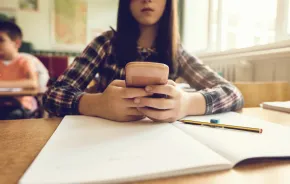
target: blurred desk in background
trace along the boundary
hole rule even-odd
[[[2,90],[0,87],[0,98],[1,96],[3,97],[7,97],[7,96],[11,97],[16,96],[42,96],[45,92],[47,90],[46,88],[42,89],[29,89],[13,88],[5,88],[7,89],[2,88]]]

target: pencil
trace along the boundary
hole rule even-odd
[[[207,122],[196,121],[188,120],[178,120],[181,122],[187,124],[196,125],[207,126],[216,128],[220,128],[231,129],[245,131],[258,133],[262,133],[263,130],[259,128],[246,127],[240,126],[231,125],[221,124],[215,124]]]

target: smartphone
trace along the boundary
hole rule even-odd
[[[139,88],[145,87],[148,85],[162,85],[167,84],[169,73],[169,68],[167,65],[160,63],[150,62],[132,61],[134,62],[130,62],[125,66],[125,70],[126,78],[125,76],[126,86],[129,87],[141,87]],[[167,96],[165,95],[159,94],[154,94],[153,97],[159,98],[163,98]]]
[[[126,85],[129,87],[144,87],[148,85],[162,85],[167,83],[169,73],[169,69],[167,65],[159,63],[149,62],[140,62],[134,61],[136,62],[129,62],[125,67],[126,81]]]

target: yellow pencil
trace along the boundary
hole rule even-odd
[[[246,127],[240,126],[231,125],[221,124],[217,124],[206,122],[197,121],[187,120],[179,120],[179,121],[184,123],[187,124],[196,125],[207,126],[217,128],[215,127],[220,128],[230,129],[239,130],[253,132],[258,133],[262,133],[263,130],[259,128]]]

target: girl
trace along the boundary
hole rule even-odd
[[[180,45],[177,22],[177,4],[176,0],[119,0],[117,30],[109,31],[98,37],[90,43],[80,56],[76,58],[70,67],[45,94],[44,99],[45,106],[48,111],[56,115],[61,116],[72,114],[80,114],[100,117],[117,121],[132,121],[141,119],[145,116],[154,120],[171,122],[182,118],[188,115],[197,115],[217,113],[240,109],[243,105],[243,98],[237,88],[214,72],[199,60],[186,52]],[[138,88],[126,88],[124,68],[127,62],[136,61],[151,61],[163,63],[169,66],[170,70],[170,79],[167,85],[162,85],[148,86],[144,89]],[[198,91],[194,93],[188,93],[176,87],[175,81],[179,76],[184,79],[194,88]],[[95,89],[98,93],[90,94],[83,92],[93,78],[97,81]],[[169,98],[149,98],[153,93],[165,94]]]

